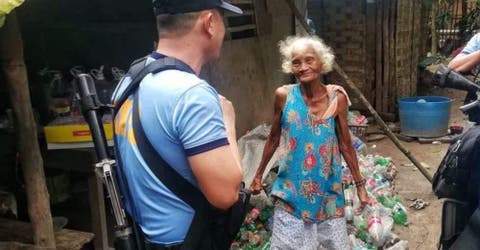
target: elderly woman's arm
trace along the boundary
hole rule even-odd
[[[348,126],[347,118],[348,106],[348,101],[346,97],[342,92],[338,92],[338,106],[337,113],[336,126],[339,143],[339,147],[342,154],[349,168],[352,175],[354,181],[357,186],[357,191],[359,198],[361,202],[361,208],[368,204],[369,199],[365,187],[365,183],[363,178],[360,172],[357,159],[355,150],[353,147],[351,138]]]
[[[286,86],[282,86],[275,91],[274,113],[272,121],[271,131],[266,141],[263,152],[261,160],[250,188],[253,194],[259,194],[263,188],[262,178],[266,167],[272,156],[279,145],[281,134],[281,120],[283,109],[285,103],[286,97],[288,90]]]

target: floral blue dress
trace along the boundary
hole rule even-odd
[[[344,212],[344,200],[342,184],[341,159],[336,132],[334,115],[324,119],[317,117],[311,113],[309,108],[303,100],[299,84],[295,84],[290,89],[287,95],[286,101],[281,120],[281,136],[279,150],[279,174],[273,185],[272,195],[281,203],[289,213],[309,223],[320,222],[326,219],[336,217],[342,217]],[[329,107],[336,98],[337,92],[329,93]]]

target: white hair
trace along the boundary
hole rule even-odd
[[[316,36],[290,36],[284,40],[279,42],[278,46],[282,57],[282,68],[283,72],[288,73],[292,73],[292,63],[291,61],[293,53],[303,53],[306,49],[311,48],[315,51],[318,57],[322,64],[322,73],[327,73],[331,71],[335,56],[334,55],[331,48],[326,45],[323,40]]]

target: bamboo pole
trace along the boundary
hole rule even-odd
[[[386,134],[398,148],[420,171],[429,182],[432,182],[432,176],[413,155],[410,151],[403,146],[399,140],[393,133],[385,123],[363,94],[352,81],[338,64],[334,62],[333,68],[344,80],[352,91],[354,95],[358,97],[363,105],[369,110],[379,125],[385,132]],[[309,32],[308,26],[303,16],[296,7],[293,0],[285,0],[293,12],[295,16],[302,25],[305,30]]]
[[[13,12],[6,17],[5,27],[0,28],[0,68],[5,76],[10,98],[16,121],[15,128],[18,139],[18,146],[24,174],[28,205],[28,211],[32,226],[33,232],[33,238],[35,245],[40,247],[55,248],[55,241],[49,201],[49,196],[46,184],[43,166],[43,161],[40,152],[37,134],[36,123],[34,119],[29,91],[27,73],[23,56],[23,45],[16,15]]]
[[[431,52],[432,56],[435,56],[438,52],[438,35],[437,31],[436,22],[437,14],[439,5],[438,0],[434,0],[432,3],[431,8]]]

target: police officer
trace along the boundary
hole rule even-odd
[[[164,57],[172,57],[188,65],[192,72],[169,70],[147,75],[141,82],[138,89],[139,101],[139,116],[146,135],[157,153],[180,175],[198,188],[212,206],[221,209],[227,209],[237,201],[239,188],[242,178],[241,164],[236,142],[235,115],[232,103],[223,97],[207,82],[199,77],[200,71],[204,65],[219,58],[225,32],[223,11],[239,13],[243,12],[238,8],[221,0],[153,0],[158,32],[158,47],[145,61],[146,65]],[[185,239],[194,215],[194,210],[170,191],[150,170],[157,166],[147,166],[138,150],[132,128],[132,96],[121,107],[115,119],[116,150],[123,163],[122,169],[132,198],[126,201],[126,206],[148,241],[157,249],[173,249],[177,246],[181,246]],[[127,77],[117,88],[113,98],[119,98],[131,80]]]

